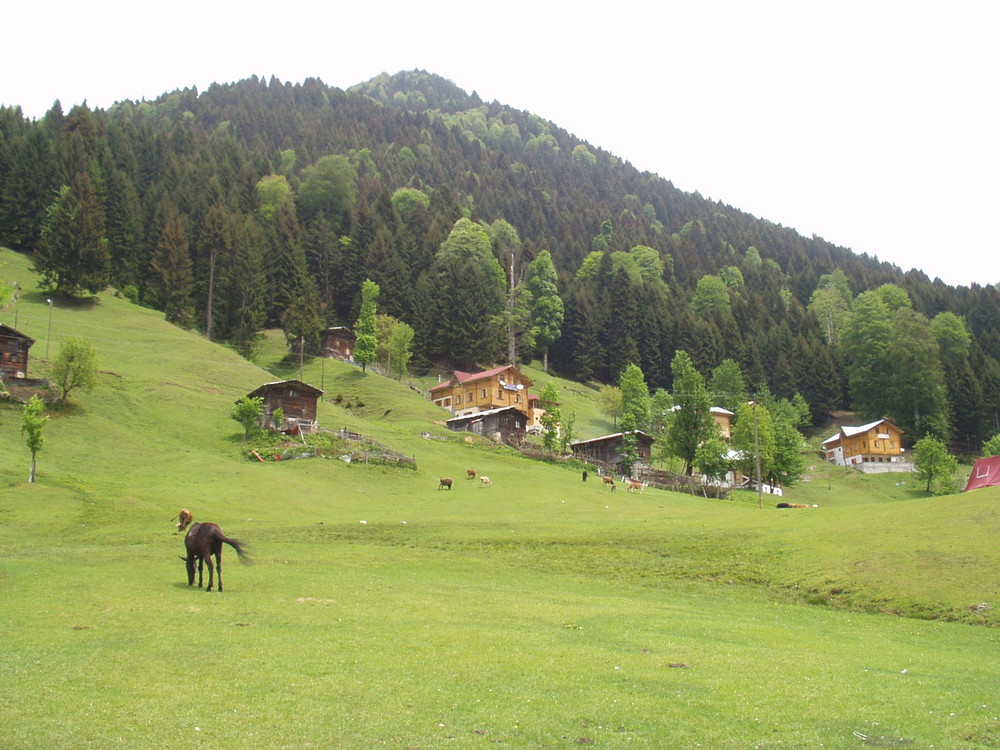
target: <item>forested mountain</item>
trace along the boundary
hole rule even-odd
[[[639,365],[650,388],[672,388],[671,359],[682,348],[706,377],[727,359],[737,363],[751,391],[767,387],[775,396],[803,395],[815,415],[849,407],[872,417],[889,416],[914,438],[929,431],[971,450],[1000,429],[1000,291],[994,287],[953,287],[898,268],[684,191],[529,113],[483,101],[435,75],[414,71],[374,79],[344,92],[312,78],[299,85],[253,78],[238,83],[175,91],[150,102],[123,102],[103,111],[79,105],[65,114],[58,103],[40,120],[27,120],[17,108],[0,108],[0,243],[33,256],[51,291],[78,296],[112,284],[134,300],[164,310],[169,320],[250,353],[263,327],[283,326],[289,341],[315,347],[322,327],[356,323],[364,280],[379,284],[378,310],[412,326],[416,366],[489,364],[509,358],[547,355],[551,367],[576,379],[614,382],[630,361]]]

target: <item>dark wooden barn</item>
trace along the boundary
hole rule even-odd
[[[528,419],[527,415],[512,405],[500,408],[487,410],[447,419],[446,425],[449,430],[471,432],[498,442],[516,442],[525,436]]]
[[[298,380],[283,380],[264,384],[247,395],[252,398],[262,398],[267,423],[271,423],[274,410],[280,408],[284,416],[283,425],[271,425],[280,430],[296,430],[307,433],[315,431],[317,424],[317,407],[323,391]]]
[[[620,472],[622,459],[621,450],[623,434],[620,432],[587,440],[572,443],[571,447],[575,457],[585,461],[591,462],[615,472]],[[637,450],[640,462],[649,463],[654,438],[641,431],[635,431],[637,438]]]
[[[35,343],[33,339],[6,325],[0,324],[0,376],[7,378],[27,378],[28,366],[28,350]]]
[[[322,333],[321,340],[321,353],[324,357],[341,359],[347,361],[353,361],[353,353],[356,342],[356,335],[348,328],[340,326],[326,328]]]

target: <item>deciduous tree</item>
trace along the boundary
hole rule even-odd
[[[75,336],[64,340],[52,363],[49,377],[59,394],[58,403],[64,404],[72,391],[79,389],[90,391],[97,385],[99,366],[97,352],[89,341]]]
[[[378,285],[367,278],[362,285],[362,300],[360,314],[354,329],[357,338],[354,351],[354,359],[360,363],[364,372],[367,366],[375,361],[378,341],[377,336],[377,301],[380,290]]]
[[[31,454],[31,462],[28,482],[33,484],[36,480],[36,458],[44,443],[43,430],[48,417],[45,413],[45,403],[36,395],[32,395],[23,408],[21,431],[25,437],[26,444]]]

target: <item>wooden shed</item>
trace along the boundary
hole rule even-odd
[[[6,325],[0,324],[0,376],[7,378],[26,378],[28,369],[28,350],[35,343],[33,339]]]
[[[621,471],[622,456],[621,452],[623,433],[620,432],[587,440],[572,443],[571,448],[576,458],[610,468],[615,471]],[[635,431],[637,438],[636,448],[640,462],[649,463],[654,438],[641,431]]]
[[[447,420],[446,425],[449,430],[471,432],[499,442],[518,441],[525,436],[528,420],[527,415],[514,406],[507,406],[468,414]]]
[[[321,337],[321,355],[330,358],[336,358],[347,361],[353,361],[353,353],[356,343],[356,335],[348,328],[341,326],[334,326],[324,330]]]
[[[308,433],[315,431],[317,424],[317,407],[323,391],[298,380],[283,380],[264,384],[247,395],[251,398],[262,398],[266,423],[270,422],[274,410],[280,408],[284,416],[284,424],[272,426],[280,430],[295,430]]]

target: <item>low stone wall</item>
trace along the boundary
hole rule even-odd
[[[915,469],[914,464],[910,462],[899,462],[877,463],[867,462],[853,465],[854,468],[862,473],[869,474],[896,473],[912,473]]]

